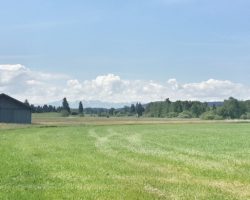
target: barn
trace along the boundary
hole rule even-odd
[[[0,94],[0,123],[15,123],[30,124],[31,122],[31,108],[25,104],[5,94]]]

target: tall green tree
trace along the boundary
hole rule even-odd
[[[79,105],[78,111],[80,115],[83,115],[83,105],[81,101],[80,100]]]
[[[138,116],[138,117],[142,116],[142,115],[144,111],[144,109],[142,105],[140,104],[142,103],[137,103],[135,107],[136,108],[136,112]]]
[[[62,104],[63,110],[68,111],[66,112],[70,113],[70,109],[67,99],[65,98],[67,97],[63,98],[63,100]]]
[[[203,113],[206,111],[207,105],[204,103],[202,103],[198,101],[194,101],[193,103],[192,101],[192,105],[190,109],[190,110],[192,113],[194,117],[198,117]]]
[[[112,115],[113,116],[115,112],[115,108],[110,108],[109,111],[109,115]]]
[[[232,97],[228,98],[230,99],[224,101],[223,106],[222,112],[223,111],[221,115],[226,118],[232,118],[230,119],[240,118],[241,114],[242,114],[246,111],[245,109],[241,107],[240,102],[236,99]]]
[[[135,106],[134,104],[131,104],[130,111],[131,114],[135,114],[136,111]]]
[[[183,111],[182,107],[182,103],[179,99],[178,101],[172,103],[173,108],[173,112],[181,113]]]
[[[30,106],[30,105],[27,99],[25,99],[24,103],[26,106]]]

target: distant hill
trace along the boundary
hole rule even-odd
[[[206,102],[210,108],[211,107],[214,105],[216,106],[216,107],[224,105],[223,104],[223,102]]]
[[[82,100],[83,106],[85,108],[91,107],[92,108],[123,108],[125,106],[131,106],[132,103],[126,102],[122,103],[106,102],[97,100],[85,101],[87,100]],[[79,101],[75,101],[71,102],[69,100],[69,104],[71,108],[78,108],[80,100]],[[62,105],[62,101],[58,101],[54,102],[48,103],[48,105],[56,106],[57,107]]]
[[[108,102],[96,100],[89,100],[91,101],[82,100],[83,106],[85,108],[113,108],[117,109],[122,108],[125,106],[131,106],[131,104],[136,104],[136,102],[124,102],[120,103]],[[210,108],[211,107],[214,105],[217,107],[218,106],[222,106],[223,104],[223,102],[217,101],[215,102],[206,102]],[[77,101],[69,102],[70,107],[73,108],[78,108],[80,100]],[[51,102],[46,105],[49,105],[55,106],[57,107],[62,105],[62,101],[54,101],[56,102]],[[142,106],[146,107],[147,103]]]

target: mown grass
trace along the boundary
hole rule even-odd
[[[205,199],[250,199],[250,123],[235,123],[181,124],[170,124],[132,125],[107,125],[103,126],[85,125],[49,127],[43,126],[30,126],[10,129],[0,128],[0,199]]]

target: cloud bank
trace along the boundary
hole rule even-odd
[[[160,83],[156,81],[134,80],[127,80],[123,79],[119,76],[113,74],[101,75],[92,80],[78,80],[63,74],[59,74],[46,73],[32,70],[22,65],[19,64],[15,65],[0,65],[0,93],[5,93],[13,96],[21,100],[28,99],[30,103],[41,104],[60,100],[64,97],[67,97],[70,101],[83,100],[97,100],[120,103],[121,102],[132,102],[139,101],[144,103],[152,101],[162,100],[169,97],[172,100],[189,100],[212,101],[224,100],[231,96],[241,99],[250,99],[250,87],[239,83],[235,83],[228,80],[217,80],[211,79],[197,83],[181,83],[174,79],[169,79],[164,83]]]

